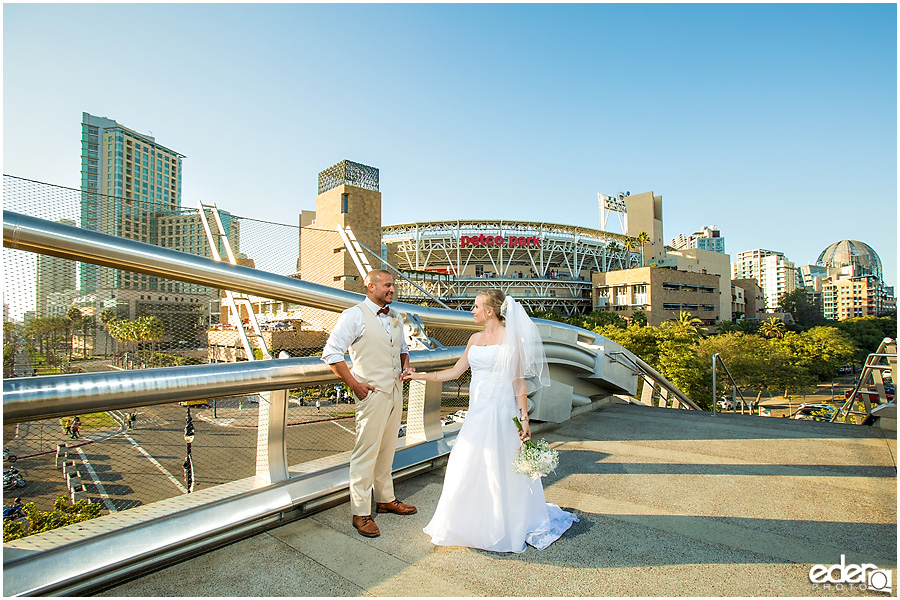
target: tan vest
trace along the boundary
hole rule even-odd
[[[364,317],[365,333],[358,341],[350,346],[348,351],[353,365],[351,371],[357,380],[371,384],[381,391],[390,391],[394,385],[402,385],[399,379],[401,372],[400,352],[403,332],[400,318],[390,319],[392,335],[389,337],[379,319],[366,305],[362,303],[358,305]]]

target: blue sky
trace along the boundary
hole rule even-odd
[[[758,247],[782,251],[798,265],[812,263],[826,246],[843,238],[865,241],[881,255],[888,285],[897,283],[897,9],[895,4],[703,4],[449,5],[5,4],[3,8],[3,173],[77,188],[81,112],[112,118],[184,154],[183,202],[193,207],[201,199],[243,216],[296,225],[299,211],[315,209],[317,172],[345,158],[380,168],[384,224],[443,219],[520,219],[599,227],[598,193],[651,191],[663,197],[665,239],[717,224],[730,254]]]

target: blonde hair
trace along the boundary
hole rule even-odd
[[[477,296],[482,297],[484,301],[484,308],[493,310],[495,316],[502,322],[506,319],[501,313],[501,309],[506,296],[503,292],[498,289],[490,289],[478,293]]]

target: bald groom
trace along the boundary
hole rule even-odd
[[[410,364],[400,316],[389,308],[394,292],[393,278],[386,270],[372,270],[365,278],[366,300],[342,312],[324,348],[322,359],[351,390],[356,398],[356,439],[350,462],[350,498],[353,525],[362,536],[377,537],[381,532],[372,517],[371,504],[374,495],[376,513],[415,514],[417,509],[396,499],[393,488],[392,467],[402,413],[402,379]],[[353,364],[352,369],[347,366],[343,356],[348,350]]]

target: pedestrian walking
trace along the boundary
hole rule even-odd
[[[71,436],[72,419],[66,418],[63,420],[63,424],[65,428],[65,434]]]
[[[135,412],[131,413],[130,418],[131,429],[134,429],[136,425],[136,421],[137,417]]]
[[[317,410],[317,412],[320,412],[320,402],[318,399],[315,404],[315,406]]]
[[[71,439],[78,439],[79,437],[80,422],[76,419],[71,426]]]

